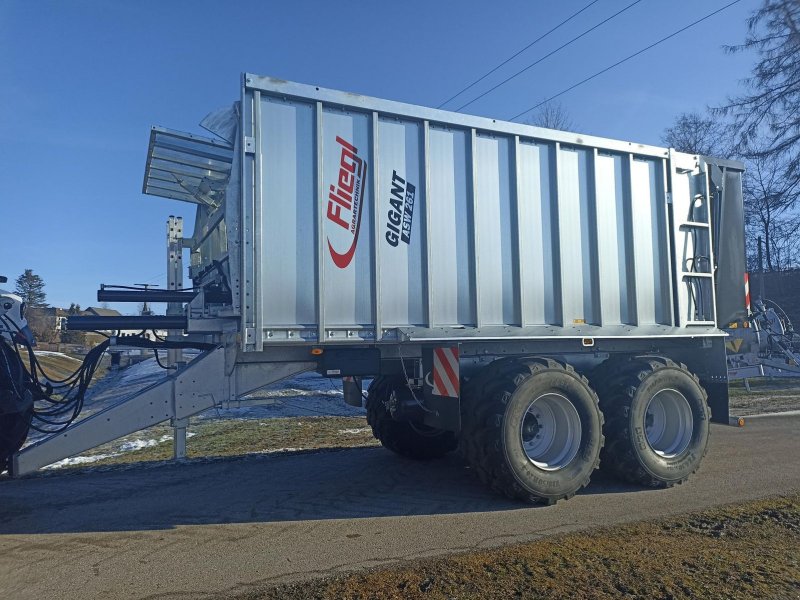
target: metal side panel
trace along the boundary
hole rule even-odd
[[[423,235],[427,199],[424,192],[423,125],[414,122],[395,119],[380,119],[378,125],[378,163],[375,167],[378,174],[376,200],[378,224],[376,244],[379,248],[379,269],[383,276],[380,281],[380,311],[384,326],[421,325],[426,322],[426,306],[423,255],[425,249]]]
[[[558,153],[558,202],[563,314],[564,325],[585,323],[590,324],[599,324],[598,281],[596,247],[596,221],[593,184],[591,180],[590,151],[578,148],[560,147]]]
[[[670,298],[671,294],[670,273],[670,259],[667,243],[667,225],[665,216],[666,198],[666,190],[663,174],[662,160],[641,159],[634,157],[630,162],[632,188],[633,256],[635,267],[637,321],[640,325],[653,323],[666,324],[671,323]]]
[[[604,325],[635,323],[635,303],[632,299],[634,290],[633,264],[629,258],[632,252],[632,224],[627,164],[628,166],[628,155],[610,154],[597,154],[595,161],[595,187],[597,191],[597,224],[600,296],[601,300],[601,320]]]
[[[517,157],[517,166],[519,217],[518,221],[521,265],[520,280],[524,308],[522,317],[523,325],[554,324],[561,323],[558,266],[559,262],[558,217],[556,202],[557,191],[555,173],[555,145],[520,140]]]
[[[261,182],[262,193],[260,227],[262,233],[259,266],[261,286],[259,297],[262,301],[258,307],[263,325],[266,329],[284,325],[304,325],[313,328],[316,322],[315,241],[315,108],[313,104],[262,97],[259,144],[262,157]]]
[[[372,201],[368,179],[372,165],[367,164],[371,153],[372,136],[370,115],[336,108],[323,108],[322,139],[316,142],[322,144],[323,164],[322,170],[326,196],[323,205],[327,207],[322,231],[327,251],[323,265],[325,286],[323,292],[327,337],[336,337],[335,328],[353,328],[372,325],[373,315],[371,304],[372,286],[370,249],[372,245]]]
[[[704,306],[713,301],[713,273],[697,269],[683,274],[686,259],[712,255],[710,226],[704,234],[684,214],[696,193],[692,177],[674,171],[673,162],[693,158],[664,149],[481,119],[245,74],[242,109],[241,196],[240,252],[243,349],[254,352],[276,344],[396,341],[398,328],[440,327],[469,329],[590,326],[635,328],[657,325],[697,328],[709,319],[692,318],[690,300]],[[682,218],[673,217],[668,189]],[[694,227],[691,237],[674,233]]]
[[[475,145],[475,194],[477,242],[476,253],[480,261],[479,278],[477,282],[481,315],[480,322],[486,325],[518,324],[518,295],[514,267],[516,263],[514,245],[516,224],[515,193],[512,189],[512,175],[510,161],[513,157],[511,146],[513,140],[508,137],[477,135]]]
[[[471,202],[468,178],[468,132],[461,130],[442,129],[431,126],[429,130],[429,152],[431,236],[431,262],[429,266],[435,287],[431,319],[432,323],[439,325],[474,325],[473,270],[471,263],[471,239],[469,235],[471,219]]]

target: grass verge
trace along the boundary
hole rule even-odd
[[[364,417],[295,417],[291,418],[272,418],[260,420],[197,420],[191,423],[188,430],[187,453],[188,458],[220,456],[230,456],[279,451],[368,446],[378,445]],[[96,448],[82,455],[79,464],[69,464],[64,466],[106,465],[165,460],[172,458],[172,429],[165,425],[159,425]]]
[[[800,494],[711,510],[682,517],[552,537],[537,542],[434,559],[414,560],[392,568],[383,568],[302,583],[277,586],[234,596],[239,600],[279,600],[317,599],[321,600],[444,599],[575,598],[599,599],[612,598],[740,598],[800,598]]]

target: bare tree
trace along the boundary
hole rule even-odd
[[[564,130],[575,130],[575,125],[569,114],[560,102],[555,102],[551,101],[541,106],[532,116],[528,121],[528,124],[551,129]]]
[[[743,192],[745,208],[745,218],[748,235],[748,253],[753,259],[757,253],[756,241],[760,236],[764,242],[764,258],[769,271],[782,270],[797,266],[798,249],[800,251],[800,217],[794,207],[800,194],[800,181],[787,177],[787,167],[785,155],[771,156],[754,150],[750,159],[746,161],[746,169],[743,181]]]
[[[730,153],[729,133],[727,128],[721,121],[710,116],[704,116],[695,112],[680,114],[674,124],[666,129],[662,136],[662,143],[681,152],[720,157],[727,157]]]
[[[685,113],[678,116],[674,124],[665,130],[662,139],[665,144],[680,151],[711,156],[726,157],[733,156],[746,163],[743,178],[743,197],[745,210],[747,255],[751,268],[757,264],[757,238],[763,238],[766,267],[769,271],[782,270],[796,266],[800,241],[800,219],[794,207],[797,201],[800,182],[787,176],[788,169],[786,153],[768,154],[759,147],[737,147],[733,142],[733,126],[723,121],[720,114],[703,115],[696,113]]]
[[[728,105],[717,109],[718,113],[729,115],[733,118],[733,126],[737,133],[737,144],[741,154],[759,157],[783,155],[788,178],[800,181],[800,0],[764,0],[760,9],[756,10],[748,21],[748,34],[743,44],[726,48],[731,52],[756,51],[759,58],[752,71],[752,75],[746,82],[748,93],[730,100]],[[766,143],[758,142],[762,137]]]

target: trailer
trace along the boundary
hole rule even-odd
[[[459,450],[481,480],[499,492],[524,501],[550,503],[575,495],[600,465],[628,481],[661,488],[680,483],[697,470],[707,449],[710,421],[729,423],[724,325],[744,317],[744,235],[740,163],[656,147],[432,109],[244,73],[239,101],[201,122],[213,137],[152,127],[142,192],[195,205],[195,231],[185,238],[180,217],[169,217],[167,236],[169,291],[102,286],[97,298],[108,301],[169,301],[167,315],[148,317],[147,326],[171,330],[165,342],[174,369],[158,383],[13,455],[11,473],[18,476],[167,419],[175,426],[177,455],[182,455],[187,418],[209,408],[232,403],[273,382],[309,369],[342,381],[346,403],[366,407],[369,424],[384,447],[408,458],[431,459]],[[145,328],[135,317],[99,322],[70,317],[69,329]],[[182,290],[183,250],[189,249],[191,289]],[[110,344],[152,347],[156,342],[113,337]],[[203,350],[192,362],[181,361],[180,350],[191,345]]]

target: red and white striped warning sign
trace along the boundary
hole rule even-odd
[[[751,312],[751,302],[749,284],[749,273],[745,272],[744,276],[745,292],[745,305],[748,316]]]
[[[433,377],[432,394],[440,396],[458,398],[460,389],[459,380],[459,351],[457,346],[453,347],[446,347],[434,348],[433,353]]]

